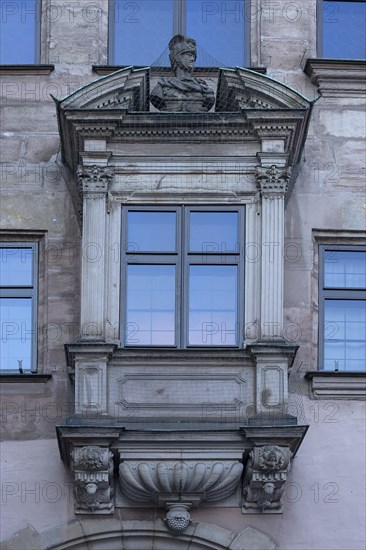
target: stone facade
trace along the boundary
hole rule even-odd
[[[2,157],[1,242],[39,242],[38,374],[2,373],[2,493],[4,550],[67,548],[189,549],[363,549],[364,496],[359,481],[363,465],[365,375],[318,372],[319,244],[363,244],[365,239],[364,178],[364,74],[360,62],[316,60],[316,0],[308,0],[306,7],[280,0],[272,4],[258,0],[251,3],[251,67],[266,67],[266,75],[240,68],[198,72],[215,89],[216,103],[210,112],[175,114],[155,111],[148,100],[160,74],[128,68],[111,73],[107,66],[108,0],[98,0],[98,17],[87,16],[83,4],[61,7],[59,17],[45,17],[53,2],[43,0],[41,65],[33,67],[2,66]],[[241,349],[143,349],[121,347],[121,206],[129,205],[220,205],[245,207],[245,281],[243,285],[243,345]]]

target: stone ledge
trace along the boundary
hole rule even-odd
[[[310,390],[311,396],[315,399],[343,399],[364,400],[366,397],[366,372],[343,372],[321,371],[309,371],[305,374],[305,378],[310,381]]]
[[[304,69],[305,74],[309,76],[312,83],[317,87],[320,94],[324,97],[356,97],[363,98],[366,92],[366,66],[365,61],[361,60],[320,59],[311,58],[306,61]]]
[[[0,65],[0,74],[3,75],[48,75],[54,70],[55,66],[52,64],[24,64],[19,65]]]
[[[0,373],[0,383],[45,383],[52,378],[52,374],[30,373],[21,374],[19,373]]]

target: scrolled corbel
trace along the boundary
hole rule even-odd
[[[74,477],[75,514],[85,514],[89,513],[98,514],[110,514],[114,512],[113,501],[113,455],[107,447],[103,447],[92,445],[77,447],[73,449],[71,454],[72,460],[72,466]]]
[[[290,467],[290,461],[293,454],[288,447],[282,447],[274,445],[264,445],[266,446],[256,447],[250,452],[245,468],[243,483],[243,493],[244,499],[243,512],[251,512],[282,513],[282,508],[281,497]]]

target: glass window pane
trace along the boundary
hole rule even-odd
[[[225,252],[239,252],[238,237],[238,216],[237,212],[190,212],[190,252],[199,252],[210,253],[215,252],[220,253]]]
[[[360,251],[337,251],[329,250],[324,252],[324,268],[325,288],[366,288],[366,252]]]
[[[197,66],[243,66],[244,62],[244,23],[245,19],[244,4],[244,0],[228,0],[224,2],[207,2],[207,0],[187,0],[187,35],[195,39],[197,43]]]
[[[172,0],[136,0],[132,2],[129,0],[116,0],[111,4],[114,11],[115,25],[115,64],[122,65],[151,66],[162,55],[172,37],[173,21],[173,4]]]
[[[333,1],[323,0],[323,57],[329,58],[358,59],[364,59],[366,56],[366,2]]]
[[[360,370],[364,370],[366,365],[366,302],[362,300],[325,300],[324,323],[324,366],[325,370],[340,370],[345,371]]]
[[[191,265],[189,271],[189,345],[216,346],[229,346],[236,345],[238,340],[237,297],[237,266],[197,265]]]
[[[35,61],[35,16],[36,0],[0,0],[1,15],[0,24],[0,64],[33,64]]]
[[[14,370],[19,372],[19,366],[26,370],[31,370],[32,342],[35,327],[32,327],[32,300],[24,298],[0,298],[0,321],[1,331],[0,354],[0,368],[3,370]]]
[[[175,265],[127,265],[127,307],[125,341],[126,345],[175,345]]]
[[[150,212],[138,212],[130,211],[128,214],[128,244],[127,251],[150,252],[176,252],[176,212],[164,212],[160,211]]]
[[[0,248],[0,286],[9,286],[13,287],[18,286],[32,286],[32,268],[33,252],[32,248]]]

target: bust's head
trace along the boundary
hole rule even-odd
[[[170,51],[169,56],[171,65],[174,70],[178,67],[186,71],[192,72],[196,58],[196,43],[194,39],[185,37],[178,34],[171,39],[169,43],[169,49]]]

